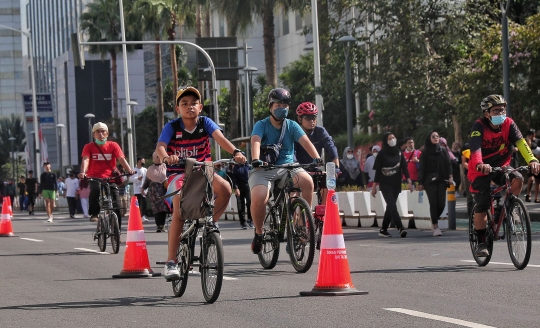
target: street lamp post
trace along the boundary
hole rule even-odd
[[[39,131],[38,126],[37,107],[36,96],[35,77],[33,59],[33,53],[31,33],[27,32],[4,25],[0,24],[0,28],[2,28],[18,32],[24,35],[28,38],[28,55],[30,63],[31,83],[32,98],[33,118],[33,123],[34,131]],[[35,151],[38,155],[40,151],[39,146],[39,137],[38,133],[34,133]],[[39,177],[41,168],[36,164],[35,168],[36,174],[35,176]]]
[[[63,127],[64,129],[65,125],[60,123],[61,124],[57,124],[56,126],[58,130],[59,136],[58,148],[59,152],[59,162],[60,176],[64,175],[63,174],[63,167],[62,148],[62,134],[61,132]]]
[[[91,119],[96,117],[94,116],[96,115],[89,113],[84,116],[84,117],[88,119],[89,133],[89,142],[92,142],[92,130]]]
[[[348,147],[354,147],[353,140],[353,126],[352,103],[351,71],[350,66],[350,46],[357,40],[353,37],[349,35],[338,38],[338,42],[344,43],[345,65],[346,92],[347,129],[348,143]]]
[[[11,152],[12,166],[13,178],[15,178],[15,171],[14,154],[14,141],[17,139],[14,137],[10,137],[9,139],[11,142]]]
[[[502,12],[502,22],[501,20],[502,28],[502,51],[503,59],[502,57],[503,71],[503,85],[504,97],[507,103],[506,108],[508,118],[511,117],[511,100],[510,96],[509,65],[509,56],[508,33],[508,14],[511,4],[511,0],[507,0],[505,7],[501,1],[500,4],[500,8]]]
[[[253,72],[258,71],[258,68],[250,66],[246,66],[243,70],[245,73],[246,80],[245,85],[246,90],[245,91],[245,102],[246,106],[245,107],[246,129],[246,136],[250,135],[252,131],[253,127],[253,111],[251,97],[252,75]],[[251,158],[251,150],[249,146],[246,149],[247,158]]]
[[[133,129],[133,134],[132,132],[133,138],[133,148],[132,146],[130,150],[133,151],[133,156],[131,153],[129,154],[130,158],[132,158],[136,159],[136,134],[135,119],[135,115],[134,110],[130,112],[134,113],[133,114],[131,118],[128,118],[128,120],[132,119],[133,120],[131,125]],[[133,101],[128,101],[127,104],[130,108],[131,110],[131,106],[137,106],[138,104],[137,102]]]

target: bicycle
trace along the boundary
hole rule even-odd
[[[96,230],[93,235],[93,240],[97,240],[98,247],[102,253],[106,250],[106,246],[107,238],[110,238],[111,242],[111,246],[114,254],[118,254],[120,247],[120,231],[118,217],[114,210],[121,210],[121,207],[114,207],[111,195],[110,181],[114,178],[95,178],[87,177],[86,179],[90,182],[92,181],[100,183],[100,196],[99,196],[100,212],[98,218]],[[124,174],[120,176],[128,176],[128,174]]]
[[[268,211],[264,219],[263,232],[263,243],[261,252],[258,255],[259,261],[264,269],[271,269],[275,267],[279,256],[280,246],[280,242],[285,241],[285,225],[287,225],[287,243],[288,251],[291,263],[297,272],[304,273],[308,271],[313,263],[314,253],[314,248],[311,243],[315,240],[315,227],[310,206],[306,200],[297,195],[301,192],[300,188],[295,188],[291,172],[294,168],[314,168],[317,164],[292,164],[280,165],[266,164],[259,167],[264,169],[283,168],[287,170],[286,176],[282,188],[277,185],[281,184],[277,180],[267,205]]]
[[[317,198],[317,205],[315,206],[315,210],[313,214],[313,218],[315,231],[315,241],[316,249],[320,251],[320,246],[322,238],[322,233],[326,207],[325,202],[325,197],[323,197],[323,191],[326,191],[326,172],[319,170],[309,171],[308,172],[312,177],[314,184],[314,188]]]
[[[180,274],[180,279],[172,281],[173,294],[177,297],[181,297],[185,292],[187,285],[189,271],[195,266],[199,267],[201,275],[201,284],[204,297],[207,303],[213,303],[218,299],[221,289],[223,279],[224,267],[224,252],[219,230],[213,223],[214,209],[214,194],[211,181],[208,177],[209,172],[213,172],[213,166],[218,163],[231,163],[230,159],[219,160],[212,162],[199,162],[192,159],[181,159],[177,166],[182,167],[186,167],[187,162],[192,161],[194,170],[205,170],[203,175],[206,179],[205,196],[202,204],[205,213],[204,217],[195,219],[185,219],[184,228],[177,254],[178,269]],[[195,244],[201,229],[203,234],[199,237],[200,245],[200,251],[198,256],[195,256]],[[163,199],[174,196],[183,189],[180,189],[161,197]]]
[[[506,238],[510,257],[515,267],[520,270],[525,268],[529,262],[531,251],[531,228],[529,215],[521,199],[510,193],[511,182],[509,178],[510,173],[516,171],[529,171],[528,165],[516,168],[493,167],[491,171],[498,172],[504,172],[504,178],[505,184],[496,188],[491,191],[491,204],[490,209],[487,213],[486,237],[487,248],[490,254],[486,257],[477,257],[476,250],[479,242],[474,227],[474,216],[476,205],[474,205],[472,213],[469,219],[469,240],[474,259],[479,266],[484,266],[488,264],[492,255],[494,241]],[[500,203],[502,197],[501,192],[505,192],[503,204]],[[500,228],[503,227],[503,234],[499,235]]]

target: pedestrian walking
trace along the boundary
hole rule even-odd
[[[47,161],[43,163],[44,168],[44,172],[40,175],[41,187],[41,195],[43,198],[47,215],[48,218],[46,222],[53,223],[53,213],[55,205],[56,196],[57,188],[57,178],[56,173],[52,172],[50,163]]]
[[[89,218],[89,199],[90,189],[88,181],[85,179],[80,179],[79,182],[79,197],[81,205],[84,218]]]
[[[341,174],[338,179],[338,186],[355,186],[362,187],[365,185],[363,179],[363,175],[360,167],[360,163],[354,155],[354,149],[351,147],[345,147],[342,158],[340,161],[340,168]]]
[[[28,209],[26,204],[27,200],[26,185],[26,179],[24,175],[21,175],[19,179],[19,183],[17,185],[17,193],[19,196],[19,201],[20,211],[22,212]]]
[[[35,198],[38,192],[38,182],[36,178],[34,178],[33,174],[33,170],[29,170],[28,172],[28,176],[25,181],[26,186],[26,190],[28,199],[28,203],[27,207],[29,212],[29,215],[34,215]]]
[[[375,145],[370,148],[371,150],[371,156],[367,157],[367,158],[364,164],[364,170],[368,175],[368,181],[367,188],[371,190],[374,181],[375,175],[375,171],[373,167],[377,156],[381,149],[378,145]]]
[[[69,177],[65,182],[66,188],[66,199],[67,199],[70,218],[75,218],[76,206],[77,208],[77,202],[76,198],[79,191],[79,180],[75,178],[75,174],[74,172],[70,172]]]
[[[242,229],[247,229],[247,227],[254,228],[251,213],[251,198],[249,186],[249,171],[250,169],[247,163],[240,164],[236,163],[232,169],[231,175],[231,179],[233,183],[233,191],[236,196],[238,212],[240,223]],[[247,223],[246,220],[246,213],[247,215]]]
[[[166,232],[165,227],[165,222],[167,215],[170,211],[165,201],[159,197],[165,196],[167,190],[164,186],[163,182],[157,181],[152,181],[148,174],[141,188],[141,193],[145,198],[148,193],[150,201],[154,216],[156,227],[156,233]],[[155,151],[152,156],[153,158],[153,165],[158,166],[164,165],[162,161],[159,157]]]
[[[419,161],[421,154],[420,150],[415,149],[415,145],[413,137],[407,137],[403,140],[405,149],[403,152],[405,158],[407,162],[407,166],[411,180],[414,186],[418,181],[418,173]],[[407,180],[403,179],[405,183],[405,181]]]
[[[136,196],[138,201],[141,217],[143,222],[147,222],[148,220],[146,216],[146,199],[141,192],[141,188],[145,181],[147,169],[145,167],[145,159],[141,157],[137,157],[137,164],[135,168],[134,167],[135,174],[128,179],[133,183],[133,188],[134,196]]]

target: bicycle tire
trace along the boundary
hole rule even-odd
[[[524,269],[528,264],[530,258],[532,241],[531,240],[531,228],[529,215],[522,201],[518,197],[511,200],[509,207],[509,210],[506,216],[506,228],[505,230],[508,248],[510,257],[515,267],[520,270]]]
[[[181,297],[185,292],[188,280],[189,270],[191,262],[191,254],[187,239],[185,238],[181,240],[176,256],[177,260],[179,273],[180,275],[180,279],[172,281],[172,285],[173,291],[175,297]]]
[[[109,224],[110,236],[111,246],[114,254],[118,254],[119,253],[120,245],[120,232],[118,218],[116,213],[112,211],[111,211],[109,215]]]
[[[288,217],[287,225],[288,229],[287,236],[287,242],[291,263],[297,272],[304,273],[308,271],[312,265],[314,256],[315,247],[314,242],[315,240],[313,219],[310,207],[304,199],[300,198],[295,198],[291,204],[291,212]]]
[[[205,238],[206,239],[203,243],[201,253],[202,253],[200,270],[201,272],[201,281],[202,289],[205,300],[209,303],[213,303],[218,299],[221,289],[223,279],[224,263],[224,258],[222,242],[218,232],[213,231],[208,233]]]
[[[107,228],[104,216],[104,214],[100,214],[98,217],[97,226],[97,231],[96,231],[98,239],[98,246],[101,252],[104,252],[106,249],[106,239],[107,237],[106,232]]]
[[[313,217],[315,232],[314,230],[315,238],[315,248],[318,250],[320,250],[321,240],[322,242],[322,236],[323,222],[320,218],[316,217]]]
[[[473,257],[478,265],[481,267],[486,266],[489,262],[492,256],[493,246],[493,233],[489,222],[486,227],[486,242],[488,246],[489,255],[485,257],[478,257],[476,254],[477,247],[479,243],[478,242],[478,237],[475,232],[474,225],[474,216],[476,205],[474,205],[473,209],[469,218],[469,224],[468,228],[470,245]],[[490,211],[487,212],[489,221],[491,217]]]
[[[263,243],[261,251],[258,255],[259,261],[264,269],[272,269],[276,266],[279,256],[280,247],[279,236],[279,224],[277,218],[280,214],[280,207],[276,207],[268,212],[265,218],[263,228]]]

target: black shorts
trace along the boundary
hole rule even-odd
[[[485,212],[490,209],[491,203],[491,188],[490,184],[492,180],[496,185],[501,185],[505,184],[503,172],[492,172],[485,176],[479,176],[475,178],[470,187],[470,191],[474,196],[474,198],[476,205],[475,213],[480,213]],[[517,178],[524,180],[522,175],[518,171],[513,171],[509,175],[510,180]]]

